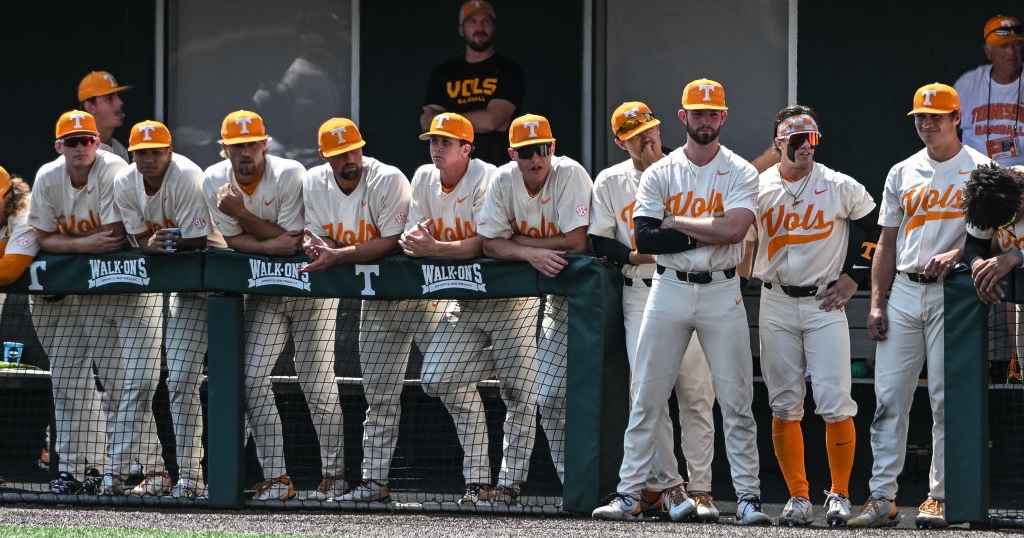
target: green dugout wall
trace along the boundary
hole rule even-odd
[[[380,299],[478,299],[556,294],[569,298],[566,458],[566,483],[563,489],[564,510],[586,512],[599,505],[601,496],[615,490],[622,453],[622,436],[626,425],[629,376],[622,325],[620,273],[612,264],[585,255],[567,256],[570,264],[554,280],[541,276],[526,263],[479,259],[470,260],[386,258],[373,263],[336,265],[323,272],[303,274],[297,271],[308,260],[304,257],[264,257],[225,251],[160,256],[128,251],[99,256],[40,254],[25,274],[4,291],[35,294],[99,294],[209,291],[209,432],[210,506],[222,508],[243,507],[242,415],[244,403],[242,373],[242,294]]]

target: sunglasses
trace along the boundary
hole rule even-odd
[[[994,34],[998,36],[1004,37],[1012,35],[1021,35],[1024,31],[1024,26],[1018,25],[1013,26],[1005,26],[999,27],[986,34],[986,38],[990,35]]]
[[[80,146],[88,147],[98,142],[98,137],[86,135],[88,136],[80,136],[70,137],[62,139],[62,145],[72,148]]]
[[[621,135],[656,119],[652,113],[641,113],[628,119],[619,126],[615,133],[616,136]]]
[[[536,154],[542,157],[547,156],[551,154],[551,143],[545,144],[534,144],[521,147],[514,149],[518,159],[526,160],[530,159]]]
[[[806,132],[804,133],[798,133],[790,135],[787,137],[778,137],[781,139],[788,139],[788,145],[799,148],[808,140],[812,148],[814,148],[818,146],[820,139],[820,134],[815,132]]]

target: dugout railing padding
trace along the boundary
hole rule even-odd
[[[304,256],[284,257],[255,256],[229,251],[214,250],[162,256],[129,251],[97,256],[40,254],[19,280],[1,291],[34,294],[105,294],[204,291],[217,292],[209,297],[208,408],[208,462],[209,506],[221,508],[243,507],[244,453],[243,436],[242,318],[243,294],[374,299],[475,299],[555,295],[568,297],[569,313],[567,376],[565,482],[563,489],[563,510],[586,512],[599,505],[602,492],[615,490],[626,421],[629,376],[622,325],[620,272],[610,263],[583,255],[566,256],[570,264],[554,279],[542,276],[526,263],[489,260],[412,259],[396,256],[365,264],[341,264],[318,273],[302,274],[296,270],[308,260]]]

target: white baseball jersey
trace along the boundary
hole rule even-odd
[[[434,220],[431,229],[436,240],[446,242],[467,239],[477,235],[477,223],[482,209],[487,188],[496,170],[495,166],[478,159],[471,159],[465,173],[456,186],[451,192],[445,192],[441,184],[440,172],[434,164],[423,165],[417,169],[412,180],[412,193],[406,230],[413,230],[422,219],[430,218]]]
[[[714,158],[706,166],[698,167],[689,161],[681,147],[655,163],[643,173],[639,185],[634,216],[648,217],[663,220],[671,215],[696,218],[722,216],[728,210],[742,208],[757,214],[758,176],[752,165],[722,145]],[[741,243],[727,245],[711,245],[683,252],[656,255],[657,263],[676,270],[691,272],[719,271],[735,267],[743,258],[745,246]]]
[[[588,230],[590,234],[614,239],[627,246],[632,250],[636,249],[634,234],[633,212],[636,204],[636,193],[640,181],[641,171],[637,170],[631,159],[627,159],[600,172],[594,181],[592,203],[592,219]],[[622,269],[623,275],[630,278],[651,278],[655,272],[656,264],[645,264],[641,265],[623,264]]]
[[[200,167],[183,155],[173,153],[159,190],[153,195],[147,195],[143,178],[135,163],[120,171],[115,178],[115,196],[127,233],[135,235],[148,231],[154,232],[163,228],[178,228],[183,239],[207,237],[209,246],[226,248],[226,243],[215,227],[203,193],[203,172]]]
[[[45,232],[59,232],[71,235],[87,235],[96,231],[104,225],[122,221],[114,200],[114,178],[116,173],[129,165],[123,159],[109,152],[97,150],[96,160],[88,175],[87,183],[81,188],[73,188],[63,155],[40,168],[35,177],[28,221],[31,226]]]
[[[1012,249],[1020,250],[1024,250],[1024,220],[1017,220],[1011,228],[997,230],[991,229],[982,230],[968,224],[965,229],[969,235],[982,239],[989,240],[995,236],[998,247],[1003,253]]]
[[[886,178],[878,223],[884,227],[898,227],[896,250],[896,269],[903,272],[922,273],[929,259],[936,255],[963,247],[966,237],[963,212],[960,208],[963,187],[976,166],[991,162],[987,157],[965,145],[954,157],[944,162],[937,162],[928,157],[927,149],[923,149],[893,167]]]
[[[532,197],[527,190],[521,173],[516,162],[510,162],[499,167],[486,195],[477,232],[487,238],[510,238],[515,232],[532,237],[551,237],[563,234],[589,224],[589,208],[591,200],[592,182],[584,168],[571,158],[552,156],[552,167],[540,192]]]
[[[964,73],[953,86],[959,94],[962,113],[961,118],[962,140],[964,144],[988,156],[1002,166],[1024,165],[1024,119],[1020,119],[1024,111],[1024,77],[1007,84],[1000,84],[991,79],[992,64],[987,64]]]
[[[383,163],[373,158],[364,156],[362,160],[363,171],[361,179],[353,192],[347,195],[341,191],[329,164],[320,165],[309,170],[303,183],[303,197],[305,201],[305,224],[314,232],[331,238],[340,246],[348,246],[365,243],[374,238],[394,236],[402,233],[406,225],[411,193],[409,181],[398,168]]]
[[[757,218],[753,227],[757,235],[759,255],[755,259],[753,276],[763,281],[793,286],[828,285],[840,276],[847,252],[850,220],[862,218],[871,212],[876,204],[864,187],[853,178],[835,171],[819,163],[815,163],[807,176],[785,187],[778,166],[773,166],[760,175]],[[796,201],[790,193],[800,193]]]
[[[258,186],[251,196],[242,191],[245,208],[259,218],[269,220],[289,231],[300,231],[303,226],[302,185],[305,169],[299,162],[270,155],[265,155],[265,172]],[[230,183],[242,190],[236,180],[229,160],[224,160],[207,168],[204,173],[203,188],[206,199],[216,225],[224,236],[232,237],[245,232],[234,219],[221,212],[217,207],[217,190],[222,186]]]
[[[35,256],[40,250],[35,231],[28,223],[29,211],[21,211],[11,216],[0,230],[0,251],[5,255],[11,254],[31,256]]]

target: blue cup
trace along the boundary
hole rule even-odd
[[[23,350],[23,344],[18,342],[4,342],[4,362],[12,363],[11,362],[20,364]]]

